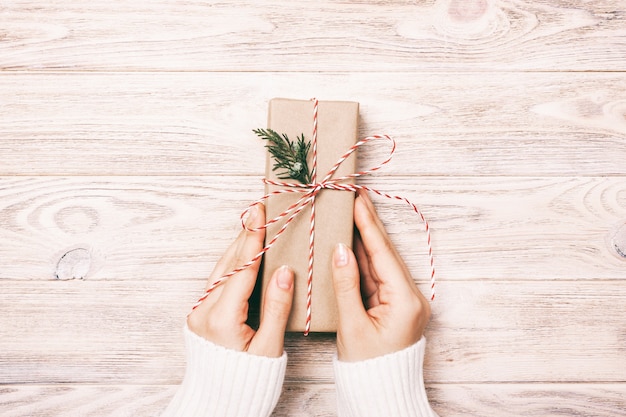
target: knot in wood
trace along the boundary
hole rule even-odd
[[[84,279],[89,271],[91,264],[91,256],[89,250],[82,248],[77,248],[67,252],[62,256],[57,264],[55,274],[56,278],[61,280]]]
[[[612,231],[610,240],[610,244],[612,248],[621,258],[626,259],[626,222],[618,226]]]

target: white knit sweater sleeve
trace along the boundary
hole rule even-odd
[[[286,352],[280,358],[269,358],[232,350],[216,345],[197,335],[186,326],[184,330],[187,354],[187,365],[184,379],[173,399],[161,417],[265,417],[270,415],[275,407],[281,393],[287,361]]]
[[[335,356],[334,365],[338,402],[338,417],[437,417],[436,413],[430,408],[423,381],[423,360],[426,342],[423,338],[415,344],[403,350],[376,358],[358,362],[341,362]]]

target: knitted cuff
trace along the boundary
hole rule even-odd
[[[423,381],[423,360],[426,342],[423,337],[419,342],[403,350],[379,357],[359,362],[340,362],[335,355],[334,364],[338,402],[338,417],[437,417],[429,405]]]
[[[187,355],[187,365],[184,379],[176,394],[162,417],[213,417],[218,416],[231,417],[270,416],[281,394],[287,360],[286,352],[279,358],[263,357],[228,349],[214,344],[194,333],[185,325],[184,331]]]

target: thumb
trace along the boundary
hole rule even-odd
[[[271,357],[280,357],[283,353],[284,335],[292,304],[294,291],[293,288],[294,275],[292,270],[286,266],[282,266],[274,272],[267,287],[263,303],[261,319],[258,330],[255,335],[247,352],[257,355]]]
[[[367,316],[363,303],[360,290],[360,277],[358,267],[354,253],[345,244],[341,243],[335,247],[333,255],[332,269],[333,283],[338,307],[339,321],[340,325],[353,325],[357,321]]]

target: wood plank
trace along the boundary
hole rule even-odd
[[[432,384],[427,389],[431,403],[439,415],[449,417],[476,415],[487,417],[517,417],[521,415],[541,417],[580,416],[611,417],[619,415],[626,407],[626,384]],[[60,385],[6,385],[0,388],[0,410],[4,417],[29,417],[35,415],[39,417],[78,416],[153,417],[166,407],[177,386],[159,385],[84,385],[64,384]],[[283,394],[272,417],[335,417],[336,413],[334,384],[293,384],[287,383]]]
[[[626,371],[626,310],[622,307],[626,301],[626,287],[623,281],[461,282],[440,282],[439,297],[433,304],[433,319],[427,332],[428,344],[424,378],[430,383],[525,382],[623,382]],[[179,382],[184,372],[184,354],[181,327],[188,309],[202,292],[203,283],[199,281],[75,281],[3,281],[0,287],[0,373],[4,384],[88,383],[93,384],[170,384]],[[332,357],[335,351],[335,337],[331,334],[314,334],[306,338],[300,334],[289,334],[285,343],[289,358],[287,378],[290,382],[332,383]]]
[[[564,0],[544,2],[433,0],[416,3],[403,0],[370,2],[356,1],[341,2],[273,1],[256,2],[252,1],[225,2],[121,1],[112,9],[108,3],[83,0],[64,0],[50,3],[32,0],[16,0],[3,5],[0,24],[3,28],[0,70],[153,70],[214,71],[308,71],[312,65],[319,71],[368,71],[481,70],[494,71],[529,70],[622,71],[626,69],[625,18],[626,3],[622,0],[598,0],[591,2]]]
[[[361,101],[361,136],[386,133],[395,136],[399,146],[393,161],[383,172],[390,174],[421,175],[597,176],[626,174],[626,78],[625,73],[505,73],[490,77],[480,73],[441,74],[437,73],[364,73],[360,74],[274,73],[143,73],[91,73],[19,74],[3,73],[0,77],[0,135],[0,175],[262,175],[264,171],[263,144],[251,131],[266,124],[267,100],[276,96],[330,99],[348,99]],[[375,146],[362,148],[359,161],[362,167],[373,166],[386,158],[387,147]],[[376,85],[377,89],[363,89],[369,85]]]
[[[32,384],[34,385],[0,385],[0,413],[5,417],[17,417],[36,416],[41,417],[64,416],[71,417],[104,416],[127,417],[155,417],[167,406],[169,400],[174,394],[177,386],[147,385],[80,385],[68,384],[46,385]]]
[[[589,416],[600,417],[604,416],[608,417],[619,416],[626,408],[626,385],[622,384],[468,384],[434,385],[427,391],[432,405],[441,417],[465,417],[469,415],[487,417],[517,417],[521,416],[538,417],[560,417],[565,415],[575,417]]]
[[[261,177],[212,177],[0,177],[0,279],[35,280],[81,277],[91,280],[145,280],[204,279],[227,246],[240,230],[238,218],[246,205],[262,196]],[[403,195],[418,204],[431,223],[438,276],[443,280],[515,279],[534,280],[557,279],[626,279],[626,259],[619,257],[609,242],[614,225],[626,222],[626,177],[585,178],[489,177],[379,177],[363,180],[365,184],[393,194]],[[387,200],[375,199],[390,234],[417,278],[428,275],[425,240],[419,219],[406,206]],[[75,272],[59,264],[66,254],[77,249],[84,249],[83,269]]]

